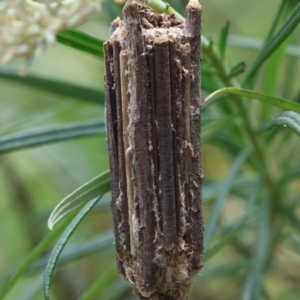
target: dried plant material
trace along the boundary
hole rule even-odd
[[[203,225],[201,191],[203,177],[201,163],[200,140],[200,57],[201,7],[196,0],[192,0],[188,3],[185,22],[178,21],[172,16],[163,14],[157,15],[139,3],[130,0],[125,6],[123,12],[124,20],[117,19],[112,23],[110,40],[105,43],[106,87],[106,99],[107,141],[110,161],[112,188],[112,207],[119,274],[133,284],[134,292],[142,299],[186,299],[186,294],[193,280],[203,265]]]

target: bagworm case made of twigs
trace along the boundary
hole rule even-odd
[[[148,8],[134,1],[128,1],[123,10],[123,21],[117,19],[112,24],[110,40],[105,43],[105,66],[107,143],[108,147],[111,173],[112,208],[118,268],[119,274],[125,278],[133,285],[135,293],[142,299],[184,299],[193,279],[203,265],[203,223],[201,193],[203,175],[201,165],[200,138],[200,75],[201,7],[197,0],[191,0],[186,9],[186,20],[182,22],[169,15],[152,13]]]

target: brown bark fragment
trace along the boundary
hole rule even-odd
[[[170,80],[169,42],[167,37],[162,36],[154,40],[155,74],[155,78],[157,114],[157,121],[158,131],[157,129],[159,152],[161,184],[161,198],[163,229],[165,244],[172,247],[177,240],[176,211],[175,193],[174,172],[173,149],[173,137],[172,116]]]
[[[117,125],[116,97],[114,88],[113,69],[113,48],[109,41],[104,44],[105,56],[105,63],[106,71],[105,75],[106,109],[106,119],[107,139],[107,143],[109,154],[110,152],[109,158],[111,178],[111,188],[112,198],[111,205],[113,217],[115,239],[115,243],[117,254],[117,258],[118,270],[120,275],[125,276],[125,272],[123,268],[123,265],[119,258],[119,254],[122,249],[121,241],[120,240],[119,225],[121,222],[121,213],[118,209],[117,204],[117,200],[119,196],[119,179],[118,156],[118,148]]]
[[[123,179],[119,181],[119,196],[117,202],[118,209],[121,211],[122,222],[119,226],[120,228],[123,247],[122,252],[122,256],[127,254],[125,253],[130,250],[130,237],[128,217],[128,206],[127,189],[127,185],[125,163],[124,147],[123,136],[123,126],[122,103],[121,78],[120,69],[120,45],[118,41],[114,40],[112,43],[113,49],[113,60],[114,80],[115,86],[114,84],[116,102],[117,118],[117,128],[118,150],[118,157],[119,177]]]
[[[130,94],[128,92],[128,81],[127,77],[128,69],[128,54],[124,51],[120,51],[120,73],[121,87],[122,109],[122,126],[124,147],[124,151],[123,155],[125,159],[126,181],[127,196],[128,208],[128,216],[133,216],[134,212],[134,200],[132,186],[131,182],[133,177],[132,170],[132,155],[130,150],[130,146],[128,138],[128,134],[129,118],[128,111],[130,98]],[[133,231],[134,231],[132,217],[128,217],[130,247],[131,255],[134,256],[136,255],[135,249],[137,244],[134,242]]]
[[[201,197],[202,177],[200,143],[200,49],[201,7],[196,0],[191,0],[187,8],[187,20],[183,23],[165,14],[155,15],[144,6],[133,1],[128,1],[123,10],[124,22],[118,19],[112,24],[111,40],[105,44],[106,88],[106,113],[108,137],[107,142],[109,151],[112,185],[112,206],[119,273],[133,285],[135,293],[142,299],[160,300],[165,299],[184,300],[195,275],[201,269],[203,262],[203,223]]]
[[[200,101],[200,64],[199,62],[201,58],[201,20],[202,8],[197,0],[191,0],[187,6],[184,32],[191,46],[191,53],[193,53],[191,60],[192,73],[191,94],[191,112],[190,116],[191,138],[191,144],[193,148],[193,155],[191,163],[192,167],[190,181],[196,183],[196,185],[191,183],[190,188],[193,196],[192,199],[191,209],[189,213],[193,226],[191,226],[191,236],[194,249],[194,255],[192,267],[195,269],[201,268],[203,264],[203,235],[204,235],[202,207],[201,201],[202,197],[202,181],[203,177],[202,173],[201,156],[201,151],[200,146],[201,142],[200,137],[200,116],[201,112]]]
[[[129,137],[131,141],[133,158],[133,166],[137,180],[135,186],[137,193],[139,209],[140,237],[140,250],[138,259],[143,262],[140,266],[139,283],[139,287],[144,294],[151,294],[155,282],[154,277],[154,265],[153,261],[154,255],[154,250],[155,224],[153,208],[154,189],[154,182],[150,163],[150,159],[148,151],[149,145],[148,119],[149,107],[147,104],[148,100],[148,76],[146,60],[144,54],[144,45],[141,24],[140,26],[139,6],[135,4],[127,4],[123,10],[124,20],[124,26],[127,31],[127,36],[126,40],[128,44],[129,58],[129,71],[131,75],[131,82],[129,82],[129,86],[131,94],[129,118],[130,122]]]
[[[158,228],[157,232],[162,232],[162,218],[160,217],[162,212],[161,205],[161,198],[159,186],[160,186],[159,181],[159,173],[160,167],[159,162],[157,132],[157,117],[156,119],[157,111],[156,102],[155,71],[155,67],[153,55],[153,50],[147,55],[148,67],[149,65],[150,97],[149,97],[151,116],[151,124],[152,158],[154,166],[155,194],[156,192],[156,202],[154,206],[156,223]]]
[[[178,132],[177,109],[177,99],[178,95],[176,91],[176,86],[177,82],[176,77],[176,65],[175,61],[176,49],[176,45],[171,40],[169,43],[169,51],[170,73],[170,84],[171,102],[172,116],[173,138],[173,157],[174,173],[175,197],[176,217],[177,233],[177,237],[182,234],[181,229],[180,211],[181,207],[180,197],[179,182],[179,172],[178,167],[179,169],[178,152]]]

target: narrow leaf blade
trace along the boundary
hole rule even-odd
[[[56,35],[57,41],[60,43],[73,48],[93,55],[99,58],[103,59],[104,55],[103,49],[103,45],[104,41],[101,40],[84,33],[77,30],[70,30],[62,32],[61,32]]]
[[[82,205],[87,203],[95,198],[103,195],[110,190],[110,175],[109,171],[106,171],[80,187],[70,194],[65,198],[55,207],[48,220],[48,226],[51,231],[55,224],[67,214]]]
[[[214,97],[221,94],[225,94],[238,95],[243,97],[252,98],[260,101],[283,109],[290,110],[295,112],[300,113],[300,104],[286,99],[281,98],[268,95],[254,91],[245,89],[230,87],[226,87],[228,88],[223,88],[218,90],[211,94],[206,98],[202,104],[202,107]]]
[[[48,92],[56,95],[63,96],[70,99],[74,99],[92,103],[99,105],[104,105],[104,91],[95,89],[89,87],[81,86],[77,84],[74,84],[49,78],[43,78],[36,75],[27,75],[26,77],[22,77],[18,75],[13,71],[2,69],[0,71],[0,78],[17,83],[22,85],[31,87],[39,90]]]
[[[60,255],[68,240],[82,220],[101,198],[102,197],[99,197],[91,201],[85,205],[82,209],[76,216],[69,225],[64,232],[54,248],[51,254],[47,265],[45,269],[44,278],[44,296],[46,300],[49,300],[50,298],[49,294],[50,290],[51,280],[56,264],[57,261]]]
[[[230,25],[228,21],[227,21],[225,25],[226,26],[221,27],[221,28],[219,36],[218,47],[221,55],[224,60],[225,55],[225,51],[226,49],[228,36],[229,30]]]
[[[94,253],[99,252],[109,247],[112,247],[114,240],[114,236],[111,230],[103,233],[91,239],[84,242],[85,243],[79,242],[71,246],[66,248],[57,261],[57,265],[62,265],[73,261],[82,257],[85,257]],[[34,263],[28,271],[31,275],[42,270],[46,267],[49,257],[42,257]]]
[[[291,129],[292,130],[298,135],[300,136],[300,114],[291,111],[287,111],[279,115],[273,119],[262,125],[261,129],[264,130],[269,129],[275,126],[278,126]]]
[[[18,150],[40,146],[56,142],[58,142],[85,137],[89,137],[99,135],[105,135],[105,126],[103,121],[94,120],[92,121],[88,121],[60,126],[55,128],[46,129],[32,132],[20,133],[16,133],[0,137],[0,154],[3,154]]]
[[[237,64],[237,65],[232,68],[230,73],[229,76],[231,78],[235,77],[245,72],[246,66],[246,65],[245,61],[242,61]]]
[[[267,41],[269,42],[265,44],[259,55],[252,65],[245,80],[245,86],[247,86],[252,80],[261,66],[271,55],[288,37],[294,30],[300,21],[300,2],[293,10],[291,14],[279,29],[276,34],[274,34],[272,38]]]
[[[0,289],[0,299],[4,299],[5,295],[11,290],[23,274],[25,274],[33,264],[38,258],[50,245],[65,229],[70,222],[73,218],[75,214],[70,214],[51,232],[33,249],[19,268],[6,282]]]
[[[245,283],[243,292],[242,297],[243,300],[254,299],[260,299],[260,296],[263,289],[262,276],[268,257],[268,253],[270,244],[270,240],[271,234],[269,226],[269,212],[270,204],[266,199],[262,199],[259,210],[258,229],[258,233],[256,239],[256,247],[253,259],[251,272]]]

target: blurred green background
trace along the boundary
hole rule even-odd
[[[12,152],[0,156],[0,277],[3,281],[20,266],[30,252],[48,232],[47,219],[55,205],[68,194],[97,175],[108,169],[108,159],[104,136],[95,136]],[[22,133],[80,121],[104,119],[104,106],[62,95],[56,91],[48,91],[13,80],[9,77],[17,71],[21,61],[17,61],[7,66],[0,66],[0,137],[17,131]],[[253,1],[241,0],[202,0],[203,14],[203,35],[217,43],[220,29],[229,20],[230,26],[226,60],[231,67],[244,60],[247,66],[252,63],[262,45],[282,1],[276,0]],[[106,195],[76,230],[63,253],[79,247],[99,236],[108,242],[100,250],[57,267],[51,292],[53,300],[77,299],[92,282],[114,262],[114,245],[110,232],[112,221],[109,205],[109,195]],[[261,210],[257,206],[235,246],[230,243],[212,258],[207,261],[190,294],[190,300],[231,299],[242,299],[252,262],[249,258],[254,254],[254,249],[245,247],[255,243],[257,217]],[[279,224],[285,229],[280,233],[289,244],[281,243],[275,248],[276,254],[268,264],[268,272],[263,274],[264,283],[260,299],[292,300],[300,299],[300,209],[299,205],[300,177],[296,175],[285,188],[288,196],[286,201],[291,201],[297,219],[294,228],[287,220]],[[90,88],[97,91],[103,90],[103,62],[92,56],[57,43],[55,47],[48,48],[44,55],[37,57],[27,76],[43,78]],[[262,69],[257,78],[255,89],[291,99],[299,99],[300,65],[300,29],[296,28],[286,44],[277,72],[273,77]],[[203,142],[203,166],[207,188],[204,192],[205,208],[205,220],[207,220],[217,193],[217,185],[226,179],[236,155],[217,145],[212,139]],[[121,13],[122,5],[109,1],[103,1],[102,10],[77,29],[103,40],[108,40],[110,22]],[[299,136],[274,139],[269,150],[267,141],[263,146],[267,155],[292,167],[299,166],[299,155],[300,151]],[[21,279],[5,299],[42,299],[42,266],[38,271],[29,273]],[[221,222],[225,228],[244,213],[246,205],[237,194],[231,193],[222,208]],[[107,283],[102,295],[94,299],[136,299],[131,294],[129,286],[120,279],[114,277]],[[248,113],[254,125],[261,124],[257,114],[258,104],[254,102],[248,108]],[[241,124],[238,115],[234,113],[223,127]],[[186,1],[170,0],[170,4],[182,13]],[[254,180],[260,176],[248,166],[244,166],[244,173]],[[209,111],[209,116],[220,116],[218,107],[213,105],[203,112]],[[279,174],[278,165],[272,161],[267,161],[272,173]],[[203,90],[202,99],[211,91]],[[270,78],[270,84],[266,85],[266,75]],[[228,100],[226,105],[230,108],[232,104]],[[242,145],[246,149],[249,143]]]

